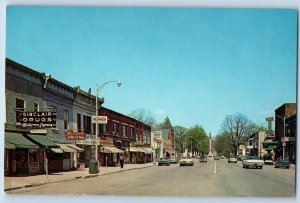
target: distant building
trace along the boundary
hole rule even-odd
[[[283,148],[285,151],[285,156],[289,157],[294,163],[296,159],[296,106],[297,108],[296,103],[286,103],[281,106],[275,110],[275,139],[279,144],[276,149],[275,154],[276,157],[283,156]],[[285,142],[285,147],[283,146],[282,142]]]
[[[258,131],[260,132],[253,133],[253,134],[249,136],[248,143],[248,145],[246,147],[246,153],[249,155],[253,156],[257,156],[261,158],[262,159],[263,157],[267,152],[264,148],[262,144],[264,142],[266,135],[267,134],[263,131]]]

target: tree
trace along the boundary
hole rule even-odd
[[[192,156],[194,156],[196,154],[202,153],[203,154],[207,154],[209,146],[209,139],[207,135],[202,127],[198,125],[195,125],[195,126],[191,128],[187,131],[187,135],[186,140],[187,147],[191,149]]]
[[[175,136],[175,147],[177,152],[179,152],[184,153],[186,136],[186,132],[189,130],[187,128],[180,126],[174,126],[173,129]]]
[[[241,142],[245,141],[245,138],[250,134],[252,129],[253,129],[253,124],[252,122],[248,120],[247,116],[244,115],[240,113],[238,113],[234,115],[226,115],[226,116],[222,124],[221,133],[219,134],[221,134],[228,137],[232,146],[232,153],[236,155],[237,155],[239,144],[240,146]]]
[[[147,110],[143,108],[138,108],[140,109],[136,109],[129,114],[129,116],[133,118],[150,126],[154,128],[156,127],[156,120],[151,111]]]
[[[216,138],[214,143],[214,147],[217,153],[223,155],[227,156],[231,153],[232,149],[232,146],[230,140],[230,136],[225,134],[221,134],[223,135],[218,135]]]

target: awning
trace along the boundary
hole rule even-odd
[[[77,152],[77,150],[74,150],[76,149],[70,147],[66,144],[58,144],[63,151],[66,152],[71,152],[69,153],[73,152]]]
[[[266,141],[262,142],[262,145],[279,145],[279,142],[277,141]]]
[[[8,144],[13,144],[17,147],[15,148],[29,148],[34,149],[32,148],[38,149],[39,147],[39,146],[33,143],[29,140],[25,138],[22,134],[18,133],[15,133],[5,132],[5,142],[10,143]]]
[[[56,144],[47,137],[44,135],[28,134],[26,135],[34,141],[37,142],[42,145],[46,147],[46,148],[53,147],[58,147],[58,145]]]
[[[165,149],[166,152],[170,154],[174,154],[174,151],[171,149]]]
[[[152,149],[150,148],[143,148],[143,150],[144,150],[146,154],[150,154],[154,153]]]
[[[60,148],[50,148],[52,152],[53,151],[55,153],[63,153],[63,150]]]
[[[80,148],[73,144],[67,144],[67,146],[72,148],[80,152],[84,151],[84,149]]]
[[[17,147],[13,144],[5,142],[5,149],[14,149]]]
[[[101,146],[100,151],[106,153],[124,153],[124,151],[112,146]]]
[[[135,147],[130,147],[130,152],[140,152],[140,150]]]

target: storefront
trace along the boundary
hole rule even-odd
[[[102,166],[115,166],[119,164],[120,156],[120,154],[124,155],[124,151],[117,148],[113,146],[101,146],[100,149],[100,156],[99,158],[101,167]]]
[[[75,163],[74,158],[73,160],[74,154],[75,153],[77,153],[77,150],[73,148],[68,146],[68,144],[58,144],[63,151],[63,165],[62,169],[65,171],[70,171],[68,170],[74,169]]]
[[[39,146],[35,144],[29,140],[24,137],[22,133],[5,132],[5,143],[7,143],[8,144],[4,146],[7,147],[6,155],[7,161],[7,168],[8,174],[12,173],[23,174],[37,174],[39,171],[39,167],[40,151]],[[13,149],[14,147],[15,145],[15,149]]]

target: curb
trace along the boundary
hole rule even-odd
[[[47,184],[62,182],[75,180],[78,179],[84,179],[108,175],[122,172],[127,171],[133,170],[142,169],[155,166],[156,165],[149,165],[151,166],[147,166],[136,168],[132,168],[116,171],[112,172],[108,172],[104,174],[92,174],[84,176],[79,176],[66,179],[54,181],[48,182],[39,183],[35,184],[29,184],[22,186],[18,186],[10,188],[7,188],[3,190],[6,191],[10,191],[19,189],[23,189],[26,188],[39,186]]]

